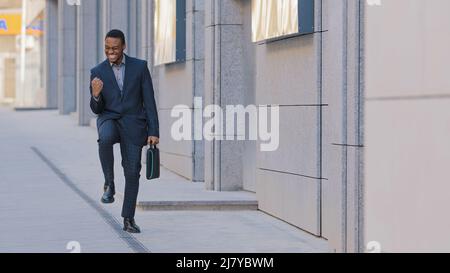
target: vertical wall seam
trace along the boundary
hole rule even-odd
[[[191,30],[192,34],[191,38],[192,52],[193,63],[192,76],[193,80],[192,81],[192,93],[193,101],[192,105],[194,110],[192,114],[192,119],[194,122],[192,125],[194,130],[191,130],[191,135],[193,140],[192,142],[193,146],[192,155],[192,180],[195,181],[197,180],[196,163],[197,165],[196,157],[197,141],[195,140],[195,104],[194,102],[196,94],[196,67],[196,45],[195,41],[196,36],[195,23],[195,16],[196,16],[195,12],[196,5],[195,0],[192,0],[192,7],[191,5],[192,14],[191,21],[192,19]]]
[[[131,22],[130,13],[131,9],[130,7],[133,3],[134,2],[130,2],[126,4],[126,8],[127,24],[127,30],[128,38],[130,41],[131,42],[128,44],[133,44],[133,47],[135,47],[134,42],[132,39],[133,38],[130,31],[131,30],[130,26]],[[130,47],[128,53],[131,55],[130,53],[132,53],[131,51],[135,49]]]
[[[320,26],[319,59],[320,57],[319,64],[320,68],[319,69],[319,104],[323,106],[323,31],[322,33],[323,27],[323,0],[320,0],[320,10],[319,8],[320,16]],[[324,107],[320,107],[320,117],[319,122],[320,122],[319,126],[320,130],[319,147],[319,177],[323,178],[323,111]],[[323,181],[321,179],[319,182],[319,235],[322,236],[323,234],[323,227],[322,214],[323,210],[322,205],[322,185]]]
[[[75,86],[76,92],[75,90],[77,102],[77,117],[78,121],[77,122],[79,126],[84,122],[83,118],[84,114],[84,109],[83,96],[81,95],[81,91],[80,78],[83,79],[82,71],[84,66],[85,61],[83,57],[84,45],[84,39],[82,31],[84,23],[83,12],[83,7],[79,6],[76,6],[76,27],[77,27],[75,35],[76,45],[77,49],[76,50],[76,67],[75,80],[76,88]]]
[[[216,34],[217,28],[215,23],[217,19],[216,16],[216,1],[212,1],[212,15],[211,13],[214,28],[213,26],[212,31],[214,32],[211,34],[212,38],[213,39],[211,48],[212,50],[211,54],[212,62],[212,79],[211,79],[213,91],[212,94],[212,103],[215,103],[217,85],[216,87],[216,73],[217,75],[216,66]],[[211,185],[213,190],[217,190],[216,185],[216,157],[215,159],[216,151],[216,142],[215,140],[211,142],[212,146],[212,153],[211,157],[212,159],[211,172],[212,170],[211,177],[212,181]]]
[[[359,66],[358,73],[358,136],[359,144],[364,144],[364,133],[362,128],[364,122],[363,117],[364,119],[364,102],[363,98],[364,94],[364,46],[364,20],[365,16],[364,11],[365,5],[358,0],[358,27],[359,25],[358,34],[358,62]],[[364,180],[363,176],[364,172],[363,170],[364,164],[364,149],[361,149],[358,153],[357,164],[358,162],[357,170],[358,174],[357,176],[358,180],[357,189],[357,217],[358,215],[357,223],[358,227],[357,242],[358,252],[364,252],[364,231],[363,233],[364,217],[363,205],[364,197]]]
[[[221,27],[222,19],[221,21],[222,15],[222,7],[219,3],[218,19],[219,37],[219,98],[218,96],[219,102],[219,104],[222,108],[222,72],[221,74],[222,68],[222,25]],[[222,167],[221,163],[222,161],[222,140],[219,140],[219,166],[218,170],[219,174],[219,188],[221,192],[222,190],[222,171],[221,173]],[[221,134],[223,134],[223,132],[221,127]]]
[[[221,27],[222,19],[221,21],[222,15],[222,7],[219,3],[218,8],[218,22],[217,26],[219,34],[218,48],[219,56],[219,74],[218,72],[219,80],[219,88],[218,105],[222,106],[222,72],[221,74],[222,68],[222,25]],[[219,184],[219,191],[222,191],[222,171],[221,173],[222,165],[221,166],[222,158],[222,142],[220,139],[218,142],[218,149],[219,163],[218,161],[219,166],[218,170],[219,176],[218,174]],[[223,133],[222,129],[220,133]]]
[[[355,46],[352,50],[352,55],[354,59],[356,70],[355,69],[354,82],[355,86],[353,89],[355,93],[353,97],[354,102],[354,106],[352,108],[354,115],[352,116],[354,124],[354,134],[355,140],[359,146],[360,145],[359,136],[359,76],[360,65],[359,56],[360,41],[359,43],[360,32],[359,23],[360,18],[359,13],[360,1],[355,1],[352,10],[355,10],[352,14],[352,18],[354,18],[353,26],[355,29],[355,36],[354,38]],[[352,252],[359,252],[359,244],[358,235],[359,231],[358,226],[358,217],[359,211],[358,207],[359,201],[358,195],[359,191],[358,187],[359,181],[358,175],[359,157],[359,149],[354,149],[356,150],[352,150],[354,161],[351,167],[353,168],[352,174],[353,173],[352,189],[353,198],[351,206],[352,212],[352,225],[350,230],[352,238]]]
[[[97,50],[95,52],[95,59],[98,61],[100,57],[99,52],[100,45],[99,43],[99,39],[96,39],[95,45]],[[99,16],[95,16],[96,24],[96,33],[99,37],[100,35],[100,20]],[[100,12],[100,0],[96,0],[96,14],[99,14]]]
[[[105,35],[106,33],[110,28],[111,30],[111,24],[112,20],[111,16],[112,12],[112,6],[110,1],[105,2],[108,3],[108,15],[107,13],[108,21],[108,27],[106,27],[105,31]]]
[[[348,9],[348,1],[343,1],[343,64],[343,91],[342,97],[343,99],[343,119],[342,123],[343,129],[343,139],[344,143],[348,143],[348,120],[347,122],[348,114],[348,105],[347,101],[348,97],[348,70],[347,72],[348,64]],[[342,180],[343,187],[343,198],[342,202],[343,212],[343,252],[347,252],[348,239],[347,232],[348,225],[347,204],[348,200],[347,191],[348,183],[347,178],[347,171],[348,149],[344,146],[342,151],[343,157],[343,164],[342,172],[343,182]]]

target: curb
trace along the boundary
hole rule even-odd
[[[254,200],[184,200],[182,201],[138,201],[136,207],[141,210],[146,211],[188,211],[186,210],[195,211],[258,211],[258,201]],[[123,200],[123,192],[116,192],[117,197]]]

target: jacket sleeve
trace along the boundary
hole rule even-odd
[[[152,81],[150,73],[148,67],[146,60],[145,65],[142,77],[141,87],[143,94],[144,106],[146,111],[148,127],[148,136],[152,136],[159,137],[159,124],[157,108],[154,96],[154,90]]]
[[[104,110],[105,105],[104,103],[103,96],[101,93],[98,100],[95,100],[92,94],[92,88],[91,83],[95,76],[92,70],[91,69],[91,73],[89,87],[91,96],[90,103],[90,107],[93,113],[98,115],[102,113]]]

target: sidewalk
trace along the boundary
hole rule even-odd
[[[103,182],[97,150],[97,131],[90,127],[78,127],[71,117],[57,115],[57,111],[33,111],[15,112],[8,108],[0,108],[0,202],[0,252],[71,252],[65,247],[72,241],[79,243],[82,252],[225,252],[234,253],[257,252],[324,252],[328,250],[326,241],[310,235],[286,223],[257,210],[256,195],[248,192],[212,192],[204,190],[203,183],[190,182],[163,168],[161,180],[146,181],[143,168],[136,220],[142,229],[142,234],[132,235],[122,231],[122,220],[120,216],[122,201],[119,193],[114,204],[106,205],[100,204]],[[115,161],[117,190],[123,190],[123,172],[120,165],[120,149],[115,146]]]

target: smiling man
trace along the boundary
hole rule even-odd
[[[98,115],[97,123],[98,133],[99,155],[105,179],[104,193],[101,199],[102,203],[113,203],[115,191],[114,176],[114,163],[113,144],[120,143],[122,162],[126,181],[122,213],[124,220],[124,230],[131,233],[140,233],[140,229],[134,220],[136,204],[138,194],[141,165],[141,157],[142,149],[146,144],[155,145],[159,143],[159,125],[152,81],[146,61],[130,57],[123,53],[126,48],[125,36],[121,30],[111,30],[105,37],[105,52],[107,59],[91,70],[91,80],[90,87],[91,97],[90,106],[93,112]]]

